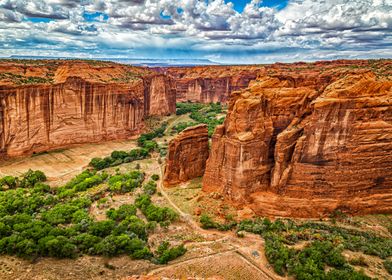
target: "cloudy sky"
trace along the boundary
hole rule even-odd
[[[265,63],[279,61],[305,61],[342,58],[392,58],[392,0],[142,0],[0,0],[0,57],[15,55],[40,55],[44,56],[136,58],[191,58],[208,59],[224,63]]]

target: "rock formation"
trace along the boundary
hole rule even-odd
[[[335,210],[339,210],[353,214],[388,213],[392,212],[392,125],[392,65],[391,61],[371,62],[360,61],[355,64],[343,62],[296,65],[274,65],[267,70],[269,74],[265,75],[254,81],[248,89],[232,95],[225,123],[217,128],[213,137],[211,151],[203,181],[203,189],[208,192],[219,192],[239,207],[245,204],[249,205],[257,214],[271,216],[312,217],[324,216]]]
[[[139,133],[144,125],[143,121],[146,116],[153,115],[165,115],[175,112],[175,90],[169,78],[146,69],[106,62],[56,61],[34,61],[27,65],[20,62],[6,62],[0,63],[0,156],[14,156],[35,153],[68,146],[72,144],[96,142],[128,138]]]
[[[190,127],[185,129],[170,142],[167,155],[165,172],[163,182],[165,187],[169,187],[203,175],[204,173],[206,161],[209,153],[208,140],[208,130],[205,124]]]
[[[177,93],[177,102],[187,102],[187,101],[204,103],[217,102],[226,103],[231,93],[231,92],[245,88],[249,85],[250,81],[254,80],[265,67],[249,66],[200,66],[198,67],[179,67],[167,68],[164,72],[174,80]]]

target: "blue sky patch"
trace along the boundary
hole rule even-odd
[[[261,8],[262,6],[267,7],[273,7],[279,10],[280,10],[286,7],[289,1],[290,0],[263,0],[260,4]],[[225,0],[226,3],[231,2],[234,4],[234,8],[236,11],[241,13],[247,4],[251,2],[251,0]]]
[[[50,18],[34,17],[27,17],[23,20],[25,21],[29,21],[35,23],[48,23],[52,21],[53,21],[55,20]]]
[[[171,16],[169,15],[164,15],[164,11],[162,10],[160,14],[160,17],[163,19],[167,20],[171,19]]]
[[[98,18],[102,16],[105,21],[108,20],[109,16],[105,14],[100,12],[96,12],[92,13],[84,12],[83,15],[84,19],[88,22],[91,22],[98,21]]]

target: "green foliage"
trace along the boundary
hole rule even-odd
[[[109,185],[109,189],[111,192],[120,193],[128,193],[141,186],[143,181],[144,181],[144,175],[142,172],[138,171],[133,171],[128,173],[115,175],[110,177],[108,181]]]
[[[141,134],[141,135],[137,140],[138,146],[141,147],[142,147],[150,151],[156,149],[157,149],[158,146],[156,142],[151,140],[155,139],[153,138],[163,137],[168,124],[165,121],[161,126],[148,133]]]
[[[185,254],[187,250],[186,249],[183,245],[178,246],[174,247],[170,247],[170,244],[166,241],[160,244],[155,253],[155,256],[157,263],[162,264],[166,264],[170,261],[179,257]]]
[[[178,133],[179,133],[185,129],[189,127],[197,125],[197,123],[195,122],[180,122],[178,123],[172,128],[173,132]]]
[[[138,148],[130,151],[129,153],[124,151],[113,151],[111,155],[111,156],[103,158],[94,158],[90,161],[89,166],[93,167],[96,170],[101,170],[106,168],[120,165],[124,163],[128,163],[137,160],[141,160],[147,158],[149,155],[149,149],[143,148]],[[156,143],[152,143],[151,140],[148,147],[150,149],[152,144],[153,148],[151,149],[155,149]]]
[[[18,182],[18,178],[16,177],[10,176],[6,176],[0,179],[0,190],[6,187],[9,189],[13,189],[17,187]]]
[[[125,219],[126,218],[131,216],[135,216],[137,211],[137,208],[133,205],[127,204],[123,204],[125,205],[122,205],[116,210],[112,208],[108,210],[106,214],[108,218],[116,221],[120,221]]]
[[[137,197],[135,201],[135,205],[139,208],[146,217],[148,221],[162,222],[166,222],[167,221],[171,222],[177,219],[178,218],[178,214],[171,209],[167,207],[160,207],[155,205],[151,202],[151,198],[150,195],[146,194],[142,194]]]
[[[180,123],[176,125],[173,129],[175,132],[179,132],[189,126],[202,123],[206,124],[208,128],[208,133],[211,138],[216,126],[224,122],[224,118],[218,118],[218,114],[222,113],[223,111],[222,105],[219,103],[208,103],[210,104],[193,103],[187,102],[189,103],[176,103],[177,109],[176,114],[179,115],[190,113],[190,118],[195,122],[189,123]]]
[[[136,259],[151,259],[153,255],[147,245],[148,233],[155,228],[156,222],[146,223],[136,216],[137,209],[135,205],[123,205],[118,208],[107,211],[108,220],[97,221],[88,213],[93,200],[97,200],[101,197],[94,195],[88,196],[87,190],[92,187],[106,182],[110,186],[119,183],[131,188],[140,187],[144,179],[144,174],[139,171],[134,171],[124,174],[117,174],[109,177],[105,172],[85,171],[78,175],[63,186],[56,189],[52,189],[43,183],[46,178],[42,172],[30,171],[18,178],[7,176],[1,180],[5,190],[0,192],[0,254],[16,255],[28,259],[33,259],[46,256],[60,258],[75,258],[83,254],[113,256],[124,254]],[[153,206],[149,195],[145,210],[150,219],[169,221],[173,219],[172,210]],[[169,255],[169,260],[179,254],[174,250]],[[114,158],[121,158],[126,155],[120,153],[114,153]],[[155,181],[149,181],[151,186],[155,185]],[[140,152],[135,152],[135,156],[140,156]]]
[[[23,75],[7,72],[5,73],[0,73],[0,80],[4,79],[5,80],[9,80],[13,82],[18,85],[33,84],[38,84],[53,83],[53,78],[51,77],[46,78],[42,77],[27,77]]]
[[[43,172],[38,170],[34,171],[30,169],[20,177],[6,176],[0,179],[0,190],[5,189],[26,188],[32,188],[38,183],[44,182],[47,180],[46,176]]]
[[[266,235],[265,242],[265,254],[269,263],[271,263],[276,273],[282,276],[286,274],[288,266],[290,259],[294,256],[294,251],[287,248],[281,241],[278,236],[274,234]]]
[[[202,214],[200,219],[200,223],[201,223],[203,229],[209,229],[216,228],[217,226],[217,225],[208,215],[204,214]]]
[[[235,227],[238,224],[234,221],[231,221],[227,223],[223,224],[218,223],[212,220],[208,215],[204,214],[202,214],[200,218],[200,222],[202,226],[202,228],[207,229],[213,229],[211,228],[217,229],[221,231],[226,231],[231,229]]]
[[[153,181],[151,180],[147,182],[143,187],[143,191],[145,194],[152,195],[156,193],[157,189],[157,184]]]
[[[244,220],[237,224],[236,232],[241,232],[245,231],[261,235],[265,240],[265,254],[267,259],[274,268],[275,272],[283,276],[288,274],[298,279],[371,279],[362,272],[358,272],[353,269],[342,255],[342,250],[347,249],[354,251],[359,251],[371,255],[375,255],[381,258],[389,258],[392,254],[392,240],[367,232],[333,226],[322,223],[308,222],[296,225],[292,220],[276,220],[274,223],[267,219],[256,219],[254,220]],[[215,222],[208,216],[202,214],[201,223],[204,228],[215,228],[219,229],[221,225]],[[309,241],[308,245],[304,248],[300,250],[295,250],[287,246],[287,244],[292,245],[300,241]],[[366,265],[363,260],[359,262],[353,262],[354,265]],[[331,268],[327,272],[326,267]]]
[[[99,174],[95,171],[86,170],[81,173],[71,180],[65,186],[57,188],[56,192],[59,198],[71,197],[75,195],[75,194],[79,192],[83,192],[95,186],[102,184],[108,177],[107,173],[103,172]]]
[[[159,175],[157,174],[153,174],[151,177],[152,180],[157,181],[159,180]]]
[[[192,103],[188,102],[186,103],[176,103],[176,113],[177,115],[181,115],[194,112],[197,112],[205,106],[204,104],[198,103]]]
[[[156,141],[152,140],[145,140],[143,144],[143,148],[147,149],[150,152],[158,149],[158,145]]]
[[[392,260],[385,260],[383,263],[384,267],[388,272],[388,273],[392,275]]]

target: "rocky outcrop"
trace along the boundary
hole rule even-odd
[[[314,64],[307,65],[300,71],[289,71],[282,66],[278,72],[261,77],[247,89],[232,96],[225,123],[217,128],[213,137],[211,151],[203,181],[203,189],[208,192],[218,192],[238,206],[249,205],[257,214],[270,216],[317,217],[326,215],[335,210],[341,210],[351,214],[392,213],[392,158],[390,154],[392,150],[392,87],[390,67],[388,60],[379,67],[370,67],[365,63],[359,67],[347,67],[346,62],[334,67],[334,72],[327,69],[314,69]],[[382,73],[378,70],[382,65],[387,71]]]
[[[264,68],[263,67],[249,66],[204,66],[200,67],[183,67],[167,68],[164,72],[174,80],[174,82],[177,94],[177,102],[189,102],[187,101],[204,103],[217,102],[226,103],[231,93],[231,92],[245,88],[249,85],[250,81],[254,80]]]
[[[164,76],[145,69],[103,62],[47,61],[34,61],[32,65],[21,65],[17,63],[0,64],[0,87],[0,153],[2,157],[36,153],[68,146],[74,144],[106,141],[111,140],[126,139],[140,133],[143,127],[145,117],[152,115],[166,115],[175,112],[175,91],[170,79]]]
[[[206,162],[209,153],[208,140],[208,130],[205,124],[190,127],[185,129],[170,142],[167,155],[165,172],[163,182],[165,187],[169,187],[203,175],[204,173]]]

